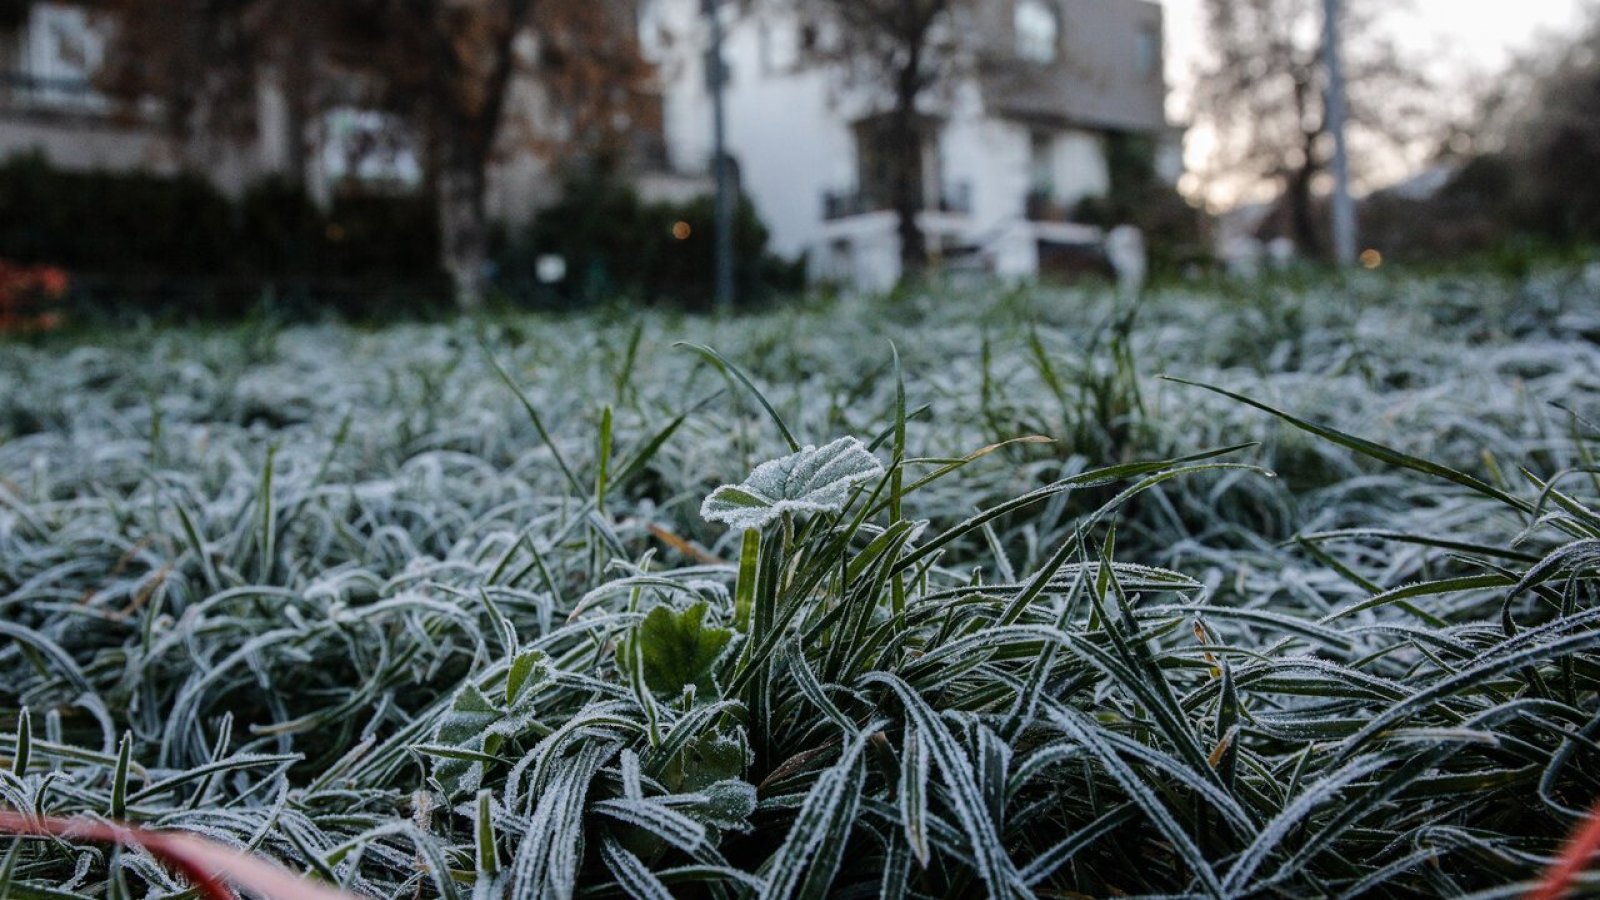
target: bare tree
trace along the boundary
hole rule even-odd
[[[1212,57],[1200,70],[1193,99],[1197,121],[1210,126],[1219,147],[1213,166],[1253,178],[1270,179],[1280,186],[1294,239],[1303,252],[1319,256],[1327,251],[1315,213],[1315,189],[1331,161],[1332,143],[1326,106],[1327,76],[1321,43],[1322,3],[1318,0],[1204,0],[1205,27]],[[1357,180],[1370,173],[1373,153],[1395,152],[1429,131],[1426,79],[1381,31],[1384,0],[1349,0],[1342,25],[1351,139],[1356,148],[1352,167]]]
[[[1600,3],[1587,7],[1587,21],[1567,43],[1542,47],[1546,69],[1537,76],[1526,105],[1522,107],[1505,148],[1516,174],[1517,190],[1528,226],[1560,241],[1600,241],[1600,121],[1600,42]]]
[[[239,137],[255,129],[258,93],[268,78],[283,92],[293,132],[289,175],[304,182],[307,124],[336,105],[357,105],[389,113],[417,140],[428,186],[437,203],[441,233],[441,264],[452,277],[458,302],[468,309],[481,303],[489,244],[487,196],[490,167],[500,155],[515,153],[615,152],[627,133],[651,115],[650,71],[639,55],[632,6],[625,0],[395,0],[180,0],[152,5],[144,0],[111,0],[118,26],[101,82],[108,90],[131,101],[162,99],[167,124],[179,134]],[[512,96],[519,78],[536,85],[538,97]]]
[[[806,49],[813,61],[840,67],[850,86],[875,93],[888,108],[882,133],[889,173],[889,202],[896,216],[903,267],[907,273],[919,271],[927,262],[927,244],[917,218],[924,207],[921,178],[923,149],[929,135],[922,108],[971,64],[976,49],[967,42],[973,30],[961,27],[962,17],[978,0],[797,0],[802,27],[817,39]]]
[[[308,172],[308,150],[304,137],[314,113],[319,55],[316,48],[324,19],[318,0],[176,0],[153,4],[140,0],[104,0],[98,12],[112,21],[112,40],[95,80],[98,88],[127,103],[129,113],[142,113],[142,105],[152,99],[159,101],[159,122],[177,139],[176,146],[185,152],[254,137],[260,127],[257,102],[264,74],[272,78],[283,93],[295,139],[291,140],[284,175],[303,186]]]

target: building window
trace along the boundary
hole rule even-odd
[[[862,120],[855,125],[857,175],[857,190],[853,196],[836,195],[826,198],[830,219],[863,213],[892,209],[895,203],[900,161],[895,151],[896,139],[889,115],[880,115]],[[955,195],[960,192],[948,190],[943,177],[943,163],[939,146],[939,125],[934,119],[922,118],[916,123],[917,141],[921,150],[910,161],[911,171],[904,173],[913,185],[916,195],[913,199],[918,209],[933,210],[970,205],[970,196],[965,199]]]
[[[1042,64],[1055,62],[1059,54],[1061,24],[1058,11],[1050,0],[1017,0],[1014,12],[1014,23],[1016,35],[1016,52],[1019,57],[1028,61]]]
[[[1045,132],[1035,131],[1030,134],[1029,188],[1031,193],[1048,197],[1054,194],[1055,168],[1055,145],[1054,136]]]
[[[423,181],[422,165],[417,145],[405,123],[397,116],[373,110],[353,107],[339,107],[324,114],[321,119],[320,160],[323,175],[330,186],[382,192],[405,192],[419,187]]]
[[[28,7],[30,15],[18,49],[22,58],[9,60],[6,68],[18,70],[7,73],[17,89],[13,95],[41,105],[84,110],[104,110],[108,105],[106,99],[93,89],[92,80],[102,61],[106,36],[86,8],[56,3],[38,3]]]
[[[1136,66],[1140,77],[1152,78],[1159,74],[1161,57],[1161,42],[1158,28],[1151,25],[1144,25],[1139,31],[1136,37],[1135,52]]]

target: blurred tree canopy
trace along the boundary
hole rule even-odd
[[[1424,196],[1408,196],[1402,191],[1381,191],[1362,202],[1362,234],[1390,258],[1424,262],[1485,253],[1501,264],[1519,266],[1528,254],[1576,247],[1600,241],[1600,4],[1594,4],[1585,25],[1561,39],[1547,39],[1494,74],[1468,113],[1449,125],[1437,161],[1450,175],[1439,189]]]
[[[1590,7],[1587,25],[1564,47],[1554,48],[1552,67],[1537,82],[1532,100],[1527,106],[1524,122],[1507,144],[1506,152],[1513,161],[1528,220],[1558,241],[1600,240],[1600,3]]]
[[[569,173],[558,201],[540,211],[526,227],[508,235],[498,256],[500,285],[519,295],[554,299],[564,306],[588,305],[628,297],[644,303],[664,303],[707,311],[714,291],[714,199],[704,196],[681,202],[648,202],[614,173],[602,169]],[[801,291],[805,281],[804,262],[787,263],[768,252],[769,231],[747,197],[740,196],[736,212],[737,295],[741,303],[754,304],[781,293]],[[554,254],[564,261],[565,276],[549,284],[538,277],[539,257]]]
[[[489,249],[489,227],[485,205],[489,167],[499,158],[512,153],[615,152],[639,124],[655,115],[648,91],[651,72],[638,50],[631,5],[623,0],[309,0],[106,0],[104,9],[119,22],[100,78],[102,89],[135,105],[157,100],[167,125],[182,137],[221,136],[223,140],[255,134],[264,93],[272,90],[285,106],[291,134],[287,176],[303,184],[318,117],[333,109],[351,107],[385,113],[404,128],[419,151],[427,188],[437,203],[443,266],[454,280],[458,302],[470,306],[480,301]],[[520,83],[532,86],[533,94],[511,100]]]
[[[1193,100],[1196,119],[1211,126],[1218,142],[1217,167],[1249,177],[1271,179],[1280,185],[1292,236],[1303,253],[1321,256],[1326,246],[1316,217],[1315,190],[1331,164],[1333,146],[1326,105],[1328,78],[1323,51],[1323,0],[1204,0],[1205,31],[1211,53],[1198,76]],[[1362,178],[1362,160],[1379,150],[1404,147],[1437,129],[1427,104],[1431,85],[1379,28],[1389,5],[1385,0],[1343,0],[1343,61],[1348,90],[1349,126],[1354,177]]]

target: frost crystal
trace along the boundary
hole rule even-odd
[[[796,511],[817,512],[842,510],[848,500],[851,488],[858,483],[883,475],[883,466],[856,438],[845,437],[821,447],[807,446],[796,453],[760,464],[742,484],[718,487],[702,504],[701,514],[708,521],[721,522],[740,529],[761,528],[785,512]]]

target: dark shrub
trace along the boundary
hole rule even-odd
[[[558,203],[540,212],[528,227],[512,238],[501,257],[501,285],[512,295],[529,295],[566,304],[597,302],[621,295],[647,302],[664,302],[696,309],[710,308],[714,294],[714,201],[707,196],[682,203],[645,203],[631,187],[604,175],[586,175],[569,180]],[[760,302],[777,293],[801,289],[804,279],[802,267],[776,258],[766,251],[769,232],[748,200],[741,198],[735,228],[736,287],[741,304]],[[556,285],[539,285],[535,271],[538,257],[551,253],[566,259],[566,278]]]
[[[133,275],[170,274],[202,275],[220,272],[230,263],[234,230],[232,204],[199,175],[166,176],[139,173],[67,172],[52,168],[40,155],[25,155],[0,165],[0,256],[23,262],[61,265],[75,270]]]
[[[42,156],[31,153],[0,164],[0,257],[23,263],[63,266],[75,273],[74,304],[89,313],[178,315],[187,318],[232,318],[266,303],[277,312],[303,318],[329,312],[365,317],[448,306],[450,293],[438,270],[438,228],[433,205],[427,196],[340,195],[323,211],[300,186],[277,176],[255,182],[234,202],[198,174],[161,175],[99,171],[69,172],[53,168]]]

